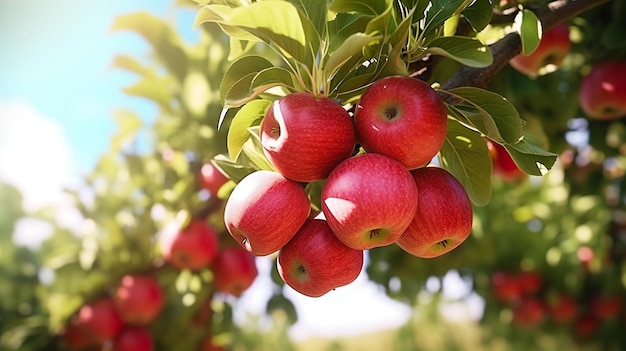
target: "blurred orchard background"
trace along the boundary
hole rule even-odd
[[[363,272],[355,282],[318,298],[305,297],[284,284],[277,275],[275,256],[257,257],[254,283],[241,294],[217,289],[214,268],[180,269],[163,261],[159,239],[170,224],[192,216],[201,218],[219,233],[220,250],[236,245],[222,222],[223,200],[201,180],[202,168],[216,155],[226,153],[226,130],[216,128],[223,109],[218,87],[229,64],[229,38],[215,25],[192,26],[200,5],[193,1],[151,0],[94,2],[65,0],[47,1],[6,1],[0,5],[0,350],[40,350],[97,349],[70,331],[83,306],[114,296],[125,275],[153,277],[162,290],[159,312],[148,321],[119,323],[118,329],[146,331],[155,350],[366,350],[626,350],[626,214],[625,209],[626,131],[624,120],[599,121],[586,118],[578,105],[579,80],[595,62],[610,58],[626,59],[623,24],[626,14],[622,0],[602,4],[570,20],[572,50],[558,71],[532,78],[504,66],[487,87],[512,101],[543,148],[560,155],[554,167],[542,177],[499,171],[495,159],[491,199],[487,205],[474,208],[474,226],[471,237],[457,250],[436,259],[418,259],[392,245],[369,252]],[[444,61],[431,78],[443,80],[459,67]],[[273,54],[259,45],[258,53],[268,57]],[[97,347],[113,348],[112,339]]]

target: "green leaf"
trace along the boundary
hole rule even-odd
[[[431,6],[427,11],[425,21],[426,25],[423,29],[423,35],[425,36],[430,34],[444,23],[448,18],[452,17],[455,13],[459,12],[467,1],[465,0],[430,0]]]
[[[273,67],[272,63],[266,59],[260,56],[251,55],[242,57],[233,63],[227,70],[222,79],[220,86],[220,97],[222,101],[226,101],[231,95],[230,99],[233,100],[232,96],[246,96],[250,91],[250,85],[256,74],[265,69]]]
[[[365,15],[376,16],[381,14],[387,10],[391,2],[387,0],[341,0],[333,0],[328,7],[331,11],[339,13],[345,13],[354,12],[359,13]]]
[[[255,171],[255,168],[251,167],[248,162],[245,161],[245,155],[242,154],[238,160],[236,161],[231,160],[228,156],[220,154],[214,157],[213,160],[220,169],[224,171],[228,177],[228,178],[237,183],[246,176],[251,173]]]
[[[289,0],[293,5],[297,7],[300,12],[309,19],[313,27],[320,36],[324,35],[326,31],[327,15],[327,1],[311,0]]]
[[[522,52],[525,56],[531,54],[539,45],[542,35],[542,25],[535,13],[527,9],[525,9],[517,13],[514,22],[516,27],[520,34],[522,46]]]
[[[131,72],[146,76],[156,75],[154,71],[150,68],[146,67],[141,63],[133,57],[125,55],[116,55],[111,63],[111,67],[116,68],[124,69]]]
[[[328,23],[328,30],[330,41],[328,48],[328,52],[333,52],[344,43],[345,40],[356,33],[365,33],[369,21],[369,17],[363,16],[356,14],[352,14],[338,13],[335,18]]]
[[[250,138],[250,134],[248,128],[257,124],[262,120],[267,110],[271,106],[271,102],[266,100],[254,100],[244,105],[237,113],[233,119],[228,132],[227,142],[228,152],[231,160],[237,160],[245,142]]]
[[[291,91],[296,91],[295,83],[296,79],[294,75],[289,70],[279,67],[271,67],[262,70],[255,75],[251,83],[250,89],[253,97],[255,97],[273,87],[282,86],[287,88]]]
[[[439,37],[430,42],[427,52],[447,57],[457,61],[467,66],[474,67],[485,67],[490,65],[494,60],[490,49],[480,41],[474,38],[458,36],[451,36],[449,37]]]
[[[469,24],[471,25],[475,32],[479,32],[483,30],[490,22],[492,17],[493,12],[492,5],[490,0],[476,0],[468,7],[462,11],[462,15],[466,18]]]
[[[126,94],[143,97],[153,101],[166,110],[171,110],[170,104],[172,97],[170,89],[172,77],[170,75],[165,77],[146,77],[138,82],[123,89]]]
[[[453,119],[448,119],[448,130],[445,142],[440,152],[440,160],[442,167],[446,169],[456,177],[466,190],[473,204],[477,206],[484,206],[489,202],[491,195],[491,180],[492,164],[485,138],[478,133],[469,129]]]
[[[524,140],[519,142],[514,144],[503,144],[512,157],[518,167],[525,172],[531,175],[542,176],[542,167],[545,172],[553,167],[558,155],[544,150],[539,147]]]
[[[251,5],[230,9],[222,5],[207,5],[196,15],[195,26],[207,22],[214,22],[225,28],[225,32],[234,38],[249,40],[250,36],[238,31],[233,31],[232,29],[242,30],[265,42],[274,44],[281,51],[283,55],[301,62],[306,62],[306,53],[307,39],[301,18],[296,7],[289,2],[277,1],[254,2]]]
[[[332,78],[343,65],[349,62],[353,64],[356,62],[361,62],[363,59],[363,47],[379,39],[379,36],[372,36],[362,33],[355,33],[347,38],[330,56],[324,67],[325,80]]]
[[[440,91],[451,95],[460,100],[460,102],[452,104],[457,112],[461,113],[471,122],[473,127],[488,137],[498,142],[516,143],[523,135],[522,130],[523,122],[514,106],[507,100],[496,93],[482,89],[473,87],[462,87],[446,91],[440,90]]]
[[[153,47],[158,58],[171,73],[180,81],[184,79],[187,69],[187,58],[185,53],[182,48],[179,37],[174,29],[168,23],[157,17],[147,12],[138,12],[117,16],[114,21],[111,30],[116,31],[128,30],[133,31],[141,35]]]
[[[247,164],[253,165],[255,169],[260,170],[268,170],[275,171],[274,168],[266,157],[264,153],[259,134],[260,130],[260,126],[253,126],[248,128],[248,130],[251,136],[244,144],[242,150],[242,154],[240,155],[245,155],[247,158]]]

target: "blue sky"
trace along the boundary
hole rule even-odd
[[[171,0],[124,0],[102,1],[66,0],[7,0],[1,5],[0,18],[0,101],[19,101],[32,107],[40,114],[56,121],[60,126],[71,148],[72,158],[80,172],[86,172],[93,168],[98,155],[108,148],[109,139],[115,127],[110,116],[113,109],[123,107],[133,109],[149,120],[157,111],[149,102],[122,94],[120,89],[134,80],[132,74],[108,68],[116,52],[141,57],[149,52],[148,46],[139,36],[129,32],[110,32],[109,29],[116,15],[137,11],[149,11],[160,17],[174,20],[181,35],[193,41],[196,33],[192,26],[194,14],[194,9],[174,10]]]

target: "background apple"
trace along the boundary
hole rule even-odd
[[[310,212],[310,201],[304,189],[300,184],[288,179],[276,172],[261,170],[248,175],[240,181],[231,194],[226,204],[224,212],[224,220],[227,230],[236,241],[250,252],[258,256],[268,255],[277,251],[291,239],[304,223]]]
[[[552,72],[558,68],[566,57],[570,50],[571,44],[569,33],[569,24],[566,22],[561,22],[545,32],[544,32],[537,48],[529,55],[520,54],[511,59],[509,63],[517,70],[522,73],[528,75],[533,76]]]
[[[623,304],[623,297],[616,295],[608,295],[598,294],[591,299],[591,311],[594,316],[599,320],[608,320],[616,318],[620,314]]]
[[[425,258],[431,258],[439,256],[453,250],[464,242],[472,231],[473,213],[471,203],[468,195],[461,183],[451,174],[442,168],[436,167],[427,167],[410,171],[417,187],[419,198],[415,215],[407,229],[396,242],[402,249],[415,256]]]
[[[103,297],[84,305],[79,309],[70,322],[93,343],[100,344],[106,341],[114,339],[122,329],[124,325],[113,300],[108,297]]]
[[[539,300],[531,297],[522,299],[513,309],[513,323],[519,326],[524,327],[529,327],[536,326],[544,320],[546,312],[546,309],[543,303]]]
[[[199,183],[202,188],[207,190],[214,196],[217,194],[222,185],[223,185],[229,180],[211,161],[202,165],[198,177]]]
[[[589,73],[583,77],[580,87],[580,105],[584,112],[589,118],[601,120],[611,120],[626,116],[626,61],[622,60],[608,60],[594,65]]]
[[[217,251],[218,241],[217,232],[204,220],[193,218],[185,228],[181,229],[174,223],[170,226],[164,229],[160,238],[160,243],[162,252],[164,259],[179,269],[186,269],[197,270],[207,266],[211,263],[215,256]]]
[[[358,140],[366,151],[385,155],[399,161],[408,169],[413,169],[427,164],[441,149],[447,133],[447,110],[439,95],[426,83],[418,79],[404,76],[393,76],[380,79],[367,88],[362,95],[355,109],[355,127]]]
[[[126,326],[120,333],[113,344],[113,351],[152,351],[154,347],[154,344],[152,336],[148,330],[143,327]]]
[[[351,158],[338,165],[330,174],[322,190],[322,209],[329,225],[335,234],[344,244],[355,249],[362,250],[393,244],[406,229],[414,216],[418,199],[417,187],[409,171],[400,163],[388,157],[372,153],[365,153]]]
[[[127,323],[135,325],[144,325],[149,323],[157,317],[164,303],[164,295],[161,287],[155,277],[148,275],[129,274],[122,277],[114,293],[114,301],[123,320]]]
[[[322,213],[308,220],[298,232],[279,252],[277,260],[279,273],[285,283],[300,293],[312,297],[319,297],[336,288],[349,284],[355,280],[363,268],[364,258],[363,251],[350,248],[341,242],[333,233]]]
[[[509,303],[513,303],[519,300],[522,296],[522,289],[517,278],[514,274],[507,272],[498,271],[493,274],[491,278],[491,286],[492,292],[497,300],[503,302]]]
[[[558,323],[568,323],[573,322],[576,318],[578,314],[578,304],[576,300],[569,294],[561,293],[548,300],[548,312],[552,320]]]
[[[230,294],[237,297],[241,296],[243,292],[249,288],[257,277],[258,273],[254,256],[249,252],[238,246],[232,246],[221,249],[218,253],[213,263],[213,272],[214,274],[213,285],[216,291]]]
[[[493,174],[503,180],[509,182],[514,182],[526,178],[527,174],[522,171],[517,165],[504,146],[490,140],[487,140],[487,144],[493,164]]]
[[[336,101],[324,97],[318,98],[308,93],[293,93],[281,98],[273,103],[266,113],[261,126],[261,141],[265,154],[275,168],[287,178],[301,182],[310,182],[325,179],[333,168],[342,161],[351,156],[355,148],[356,140],[352,119],[346,110]]]
[[[522,293],[528,295],[533,295],[538,293],[541,289],[543,285],[543,280],[542,276],[538,273],[534,271],[530,270],[523,270],[518,273],[517,277]]]

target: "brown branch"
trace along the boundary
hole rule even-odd
[[[442,87],[443,91],[464,86],[471,86],[484,88],[497,73],[508,64],[509,60],[521,52],[521,39],[517,33],[509,33],[503,38],[490,46],[493,56],[493,62],[490,66],[482,68],[463,67],[452,76]],[[552,2],[545,6],[538,8],[534,11],[541,22],[544,30],[549,29],[558,23],[573,17],[592,8],[612,0],[558,0]],[[445,98],[450,98],[446,94]]]

